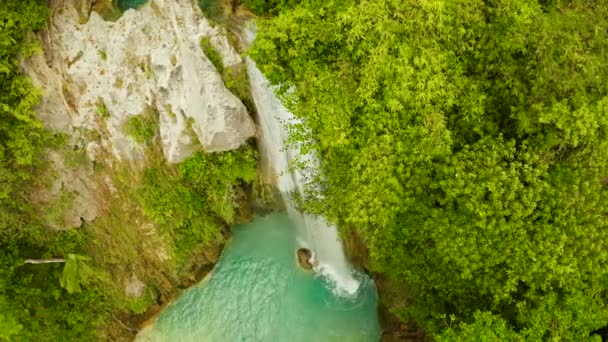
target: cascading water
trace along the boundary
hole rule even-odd
[[[306,180],[315,177],[319,167],[319,161],[314,155],[301,153],[299,149],[288,144],[288,131],[286,125],[301,123],[294,115],[285,108],[275,94],[273,88],[257,67],[254,61],[247,57],[246,61],[251,90],[258,114],[258,121],[261,132],[258,141],[265,168],[275,174],[275,184],[281,192],[291,218],[297,224],[298,234],[297,239],[300,246],[310,249],[313,253],[313,262],[315,271],[330,281],[338,294],[353,295],[357,290],[360,284],[353,276],[353,271],[345,257],[336,227],[329,225],[322,217],[301,213],[296,208],[291,195],[296,192],[303,196],[306,190]],[[304,161],[307,166],[306,171],[289,167],[292,160]]]

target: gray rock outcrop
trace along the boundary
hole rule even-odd
[[[83,19],[83,10],[75,5],[74,1],[57,1],[47,29],[40,33],[45,53],[33,57],[24,63],[24,68],[44,94],[37,113],[47,126],[77,138],[95,130],[101,137],[101,146],[119,160],[137,160],[143,158],[143,146],[129,137],[124,128],[128,118],[153,110],[158,113],[159,132],[164,155],[168,162],[178,163],[202,147],[207,153],[236,149],[255,133],[255,125],[240,100],[227,89],[212,63],[205,56],[199,45],[201,37],[207,37],[213,47],[221,56],[226,67],[243,62],[240,57],[230,46],[222,29],[212,27],[202,14],[194,0],[151,0],[138,10],[128,10],[115,22],[104,21],[95,11]]]

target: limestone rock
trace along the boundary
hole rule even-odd
[[[299,248],[296,253],[297,253],[298,262],[301,267],[307,270],[309,270],[313,268],[312,259],[312,254],[310,250],[306,248]]]
[[[237,148],[255,133],[255,125],[240,100],[227,89],[212,63],[205,56],[198,42],[205,36],[222,57],[225,66],[235,65],[242,62],[241,58],[230,46],[223,29],[211,27],[193,0],[152,0],[137,10],[128,10],[115,22],[104,21],[96,12],[91,12],[88,20],[83,20],[83,10],[77,1],[55,1],[48,27],[39,34],[46,54],[34,56],[24,63],[24,68],[44,94],[37,112],[48,127],[76,136],[95,130],[102,136],[101,146],[123,161],[143,159],[143,146],[129,137],[124,128],[126,121],[131,117],[154,109],[158,116],[160,136],[165,157],[170,163],[180,162],[202,147],[207,152],[225,151]]]

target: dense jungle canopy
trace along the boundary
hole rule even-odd
[[[258,22],[258,34],[251,54],[271,81],[282,86],[285,103],[311,130],[293,126],[295,143],[310,139],[323,158],[325,199],[307,202],[309,209],[326,215],[344,230],[358,233],[369,250],[372,270],[388,278],[397,297],[382,299],[404,320],[413,319],[440,341],[467,340],[583,340],[608,323],[608,83],[608,5],[605,1],[453,0],[339,0],[329,1],[277,2],[276,15]]]

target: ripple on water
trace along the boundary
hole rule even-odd
[[[202,283],[184,292],[182,296],[162,313],[153,325],[138,335],[137,341],[287,341],[291,342],[308,341],[377,341],[380,332],[377,316],[377,296],[373,282],[363,274],[357,274],[362,286],[356,295],[348,297],[336,296],[326,285],[323,279],[298,268],[294,252],[296,247],[293,223],[283,214],[273,214],[265,217],[257,218],[252,223],[234,228],[234,239],[228,244],[211,278],[206,283]]]

